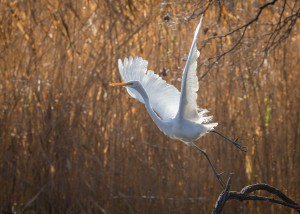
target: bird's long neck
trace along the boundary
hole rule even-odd
[[[164,124],[163,120],[160,119],[154,111],[150,103],[149,97],[148,96],[146,92],[142,86],[141,84],[138,89],[136,90],[140,93],[144,100],[145,106],[147,110],[147,111],[160,130],[163,131]]]

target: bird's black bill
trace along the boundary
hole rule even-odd
[[[237,142],[238,138],[233,141],[234,140],[231,140],[227,137],[215,130],[213,130],[209,131],[214,133],[217,134],[222,137],[226,140],[231,143],[239,149],[244,152],[248,151],[247,150],[247,147],[245,146],[243,146]]]
[[[192,146],[199,151],[205,156],[209,163],[214,173],[214,174],[219,182],[223,189],[225,188],[225,184],[221,177],[224,173],[225,172],[219,173],[217,173],[217,171],[210,160],[208,155],[207,154],[207,153],[202,150],[197,146],[193,143],[188,144]]]

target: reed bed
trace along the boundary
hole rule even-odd
[[[179,88],[182,72],[200,12],[206,9],[203,27],[198,44],[201,51],[198,69],[200,89],[198,93],[198,106],[209,109],[215,120],[219,122],[218,130],[231,138],[239,137],[239,142],[249,148],[245,155],[217,136],[209,134],[195,143],[207,152],[218,169],[226,172],[225,177],[233,171],[232,189],[239,190],[246,185],[261,182],[275,186],[296,201],[300,201],[300,90],[299,86],[300,72],[300,33],[299,24],[292,25],[292,18],[299,22],[293,15],[300,10],[299,1],[278,1],[263,9],[257,21],[250,23],[239,43],[243,30],[224,37],[220,37],[253,19],[264,1],[236,1],[232,3],[221,1],[163,1],[156,0],[134,1],[85,0],[81,1],[14,1],[2,0],[0,4],[0,198],[0,213],[196,213],[210,213],[221,190],[205,158],[196,151],[180,142],[169,139],[160,132],[148,115],[143,105],[128,96],[124,88],[111,88],[108,83],[121,81],[117,66],[117,60],[131,55],[143,57],[149,61],[149,68],[161,74],[165,80]],[[287,208],[260,202],[232,202],[226,204],[225,213],[292,213]],[[278,28],[279,19],[287,21],[285,26]]]

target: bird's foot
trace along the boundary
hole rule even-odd
[[[231,143],[239,149],[244,152],[248,151],[247,150],[247,147],[245,146],[243,146],[237,142],[238,140],[238,138],[234,139],[236,140],[231,140],[227,137],[215,130],[213,130],[209,131],[217,134],[222,137],[227,141]]]

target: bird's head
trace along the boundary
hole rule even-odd
[[[127,90],[130,95],[135,98],[144,103],[145,103],[145,100],[149,99],[146,92],[143,87],[141,83],[140,82],[136,80],[132,80],[132,81],[117,83],[113,83],[109,85],[114,86],[122,86],[126,87]]]
[[[109,84],[112,86],[123,86],[132,88],[136,88],[140,86],[141,85],[139,81],[127,81],[129,82],[114,83]]]

